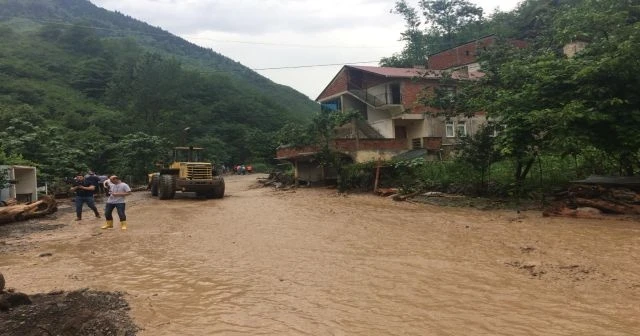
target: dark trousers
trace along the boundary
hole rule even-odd
[[[81,218],[82,216],[82,208],[84,203],[87,203],[87,206],[93,211],[96,216],[96,218],[99,214],[97,209],[95,205],[94,197],[93,196],[89,196],[85,197],[76,196],[75,199],[75,205],[77,218]]]
[[[105,210],[105,216],[106,220],[113,220],[112,214],[114,207],[116,210],[120,221],[126,221],[125,208],[125,203],[106,203]]]

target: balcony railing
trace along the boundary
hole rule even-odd
[[[383,93],[378,95],[374,95],[370,94],[367,90],[360,87],[351,82],[347,85],[348,91],[361,100],[366,103],[374,107],[381,107],[387,105],[397,105],[400,103],[394,103],[388,96],[390,95],[387,93]]]

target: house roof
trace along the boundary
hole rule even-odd
[[[418,68],[399,68],[387,67],[365,66],[359,66],[347,65],[344,67],[355,69],[390,78],[412,78],[416,77],[437,78],[441,77],[441,71],[437,71]]]
[[[340,74],[349,69],[369,73],[373,75],[388,78],[412,79],[416,78],[436,80],[440,79],[445,71],[443,70],[438,70],[418,68],[402,68],[388,67],[366,66],[345,65],[338,72],[329,83],[321,92],[316,99],[318,102],[327,89],[329,87],[334,83]],[[452,72],[446,71],[450,73],[453,79],[464,79],[469,78],[469,76],[457,71]]]

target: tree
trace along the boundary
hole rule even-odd
[[[554,38],[563,43],[579,39],[588,42],[585,49],[573,58],[565,60],[566,67],[573,69],[571,76],[576,87],[560,110],[545,115],[558,123],[570,126],[566,131],[569,136],[586,136],[590,144],[605,152],[614,154],[619,161],[621,172],[626,175],[633,175],[640,166],[640,140],[636,133],[640,125],[640,93],[637,88],[640,87],[640,63],[637,56],[640,52],[640,8],[636,1],[603,1],[585,0],[572,7],[565,7],[563,12],[556,17]],[[598,22],[598,26],[591,23]]]
[[[483,11],[481,7],[476,6],[465,0],[422,0],[418,3],[419,9],[409,6],[405,0],[397,0],[392,12],[404,17],[406,30],[401,33],[400,41],[405,41],[405,46],[401,52],[386,58],[382,58],[380,62],[381,66],[403,67],[422,66],[426,64],[427,55],[449,48],[457,44],[486,34],[483,28]]]
[[[496,162],[499,157],[499,152],[496,148],[494,134],[498,125],[491,123],[479,129],[477,133],[473,135],[461,138],[461,142],[457,148],[460,152],[458,159],[462,162],[470,165],[474,170],[480,174],[480,184],[482,192],[486,191],[485,181],[492,163]]]
[[[483,17],[483,9],[473,4],[466,0],[421,0],[419,4],[425,18],[425,23],[430,27],[428,33],[434,36],[443,36],[448,48],[455,46],[455,35],[464,27],[480,21]]]
[[[136,132],[138,133],[128,134],[110,147],[111,154],[110,165],[114,171],[123,175],[127,174],[135,178],[143,180],[147,174],[155,169],[155,163],[166,160],[167,153],[169,152],[169,146],[165,140],[157,136],[153,136],[142,132]]]
[[[515,160],[516,164],[515,180],[519,185],[526,177],[537,155],[543,151],[557,154],[570,153],[579,154],[576,145],[591,146],[618,157],[622,174],[633,175],[638,166],[640,142],[636,134],[640,123],[640,95],[636,89],[640,83],[637,74],[640,70],[636,55],[640,52],[640,29],[638,9],[628,2],[585,0],[571,8],[563,7],[559,11],[553,12],[552,25],[541,30],[546,34],[538,38],[534,48],[516,49],[504,43],[499,44],[481,57],[481,64],[485,76],[474,85],[477,92],[471,102],[505,126],[498,139],[502,154]],[[580,36],[589,40],[586,48],[570,59],[558,51],[558,47]],[[591,25],[595,17],[606,16],[598,26]]]
[[[428,53],[425,36],[420,27],[421,20],[416,9],[408,5],[405,0],[400,0],[396,2],[393,13],[399,14],[404,17],[406,30],[401,33],[400,41],[404,41],[405,45],[401,53],[390,57],[381,59],[380,63],[382,66],[395,67],[411,67],[415,65],[425,65],[426,61],[426,57]]]

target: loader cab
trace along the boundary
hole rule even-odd
[[[203,158],[203,148],[190,146],[191,147],[175,147],[173,151],[173,162],[202,162]]]

